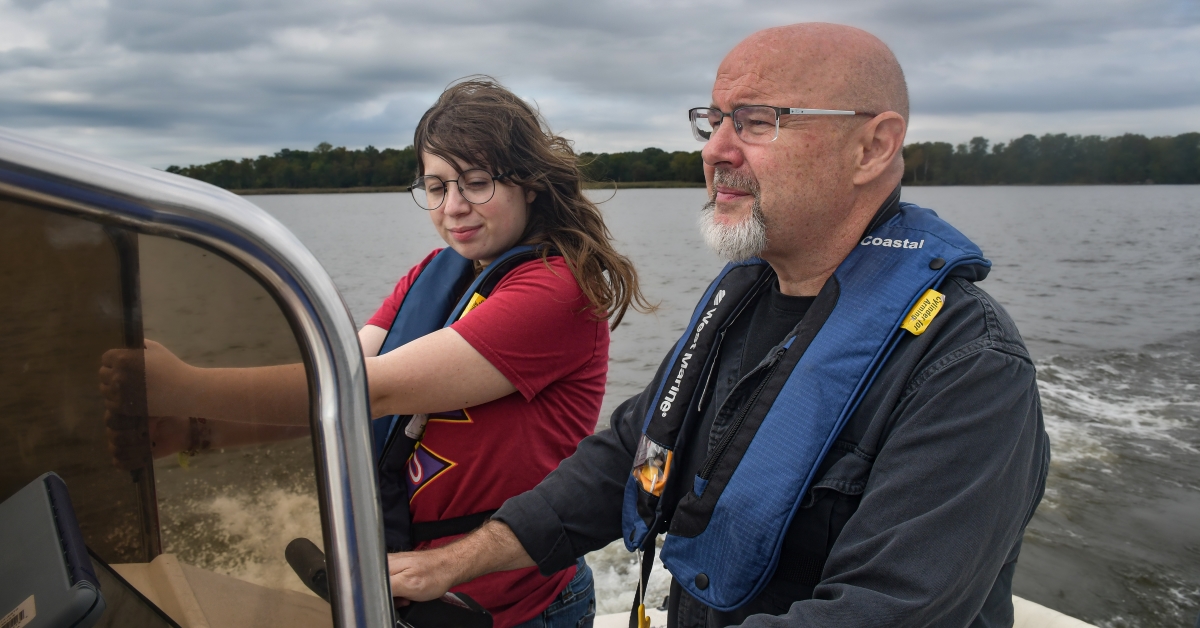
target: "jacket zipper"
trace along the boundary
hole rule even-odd
[[[748,414],[755,404],[761,393],[773,375],[787,349],[781,346],[773,355],[767,372],[754,391],[751,397],[727,432],[718,443],[712,454],[698,473],[700,479],[709,480],[713,471],[722,458],[736,436]],[[753,370],[747,377],[753,374]]]
[[[704,384],[697,402],[696,409],[698,413],[703,411],[708,388],[715,372],[722,344],[728,330],[745,311],[750,302],[754,302],[754,298],[742,303],[729,320],[725,322],[717,337],[716,341],[708,359],[712,365],[705,377]],[[759,285],[754,288],[753,293],[756,293],[761,290],[763,278],[758,279]]]

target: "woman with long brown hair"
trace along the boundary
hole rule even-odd
[[[507,499],[532,488],[594,431],[605,390],[610,328],[615,328],[629,308],[652,309],[641,294],[633,264],[615,250],[599,209],[584,194],[580,165],[568,141],[552,133],[536,109],[489,77],[470,77],[450,85],[419,121],[414,141],[420,167],[410,193],[448,246],[434,251],[399,280],[394,291],[359,333],[368,375],[388,552],[425,549],[446,544],[484,522]],[[276,426],[281,437],[308,424],[305,375],[300,365],[238,369],[200,369],[185,364],[160,345],[148,340],[145,355],[150,415],[150,428],[155,456],[229,446],[264,438],[263,425]],[[582,560],[574,567],[546,577],[531,568],[488,575],[453,589],[475,599],[493,614],[496,627],[589,625],[595,606],[590,570]],[[114,404],[119,402],[129,351],[108,352],[101,370],[102,387]],[[241,426],[257,424],[252,436]]]
[[[445,348],[476,354],[462,363],[463,378],[459,382],[461,415],[430,414],[422,434],[406,466],[411,514],[414,525],[498,509],[504,500],[531,488],[573,452],[577,443],[595,430],[607,374],[608,320],[614,329],[631,305],[645,306],[632,264],[615,250],[599,209],[584,194],[579,164],[567,140],[549,132],[544,120],[529,104],[487,77],[466,79],[449,87],[418,123],[414,140],[420,167],[412,192],[450,248],[482,269],[518,245],[530,247],[527,260],[516,265],[477,308],[447,328],[416,341],[425,342],[442,333],[448,337]],[[468,593],[495,614],[496,625],[576,626],[595,606],[590,571],[582,561],[574,568],[545,578],[533,568],[487,576],[454,589]],[[379,346],[421,264],[404,279],[362,333],[364,351]],[[420,543],[416,549],[444,545],[454,536]],[[421,407],[448,409],[444,402]],[[430,390],[446,383],[429,380]],[[406,360],[406,369],[420,363]]]

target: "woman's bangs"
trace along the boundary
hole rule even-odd
[[[450,129],[440,128],[437,133],[427,129],[421,140],[421,145],[417,147],[418,155],[425,153],[436,156],[452,164],[462,164],[466,168],[479,168],[490,171],[497,167],[496,161],[500,151],[479,141],[480,138],[461,134],[458,129]],[[422,173],[424,169],[423,162],[420,166]],[[501,174],[497,171],[492,174]]]

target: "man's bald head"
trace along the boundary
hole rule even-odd
[[[873,116],[784,115],[779,118],[776,136],[770,142],[752,141],[742,137],[742,128],[717,120],[702,152],[711,199],[707,230],[722,236],[714,242],[757,219],[764,237],[755,240],[758,256],[772,265],[786,294],[815,295],[829,275],[857,243],[876,211],[900,183],[904,172],[903,141],[907,127],[908,101],[903,72],[891,51],[877,37],[856,28],[830,24],[811,23],[768,29],[751,35],[728,54],[719,67],[712,91],[712,106],[728,113],[750,104],[787,108],[851,110]]]
[[[874,112],[895,111],[907,121],[909,113],[907,87],[901,67],[890,49],[874,35],[853,27],[823,23],[803,23],[758,31],[739,43],[723,60],[718,70],[718,85],[723,80],[738,83],[759,81],[771,86],[773,92],[793,94],[798,102],[754,103],[790,107],[845,109]]]

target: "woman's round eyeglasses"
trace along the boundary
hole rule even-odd
[[[511,176],[511,172],[494,175],[484,169],[472,169],[461,172],[458,179],[446,180],[434,175],[419,176],[408,189],[416,203],[425,210],[433,210],[439,208],[445,200],[448,184],[455,184],[463,198],[469,203],[477,205],[484,204],[491,200],[495,192],[495,181]]]
[[[725,117],[732,118],[736,135],[748,144],[765,144],[773,141],[778,137],[780,115],[854,116],[866,116],[875,117],[875,113],[846,110],[840,110],[785,108],[762,105],[736,107],[732,112],[724,112],[718,108],[708,107],[692,108],[689,113],[693,135],[698,141],[706,142],[719,127]]]

